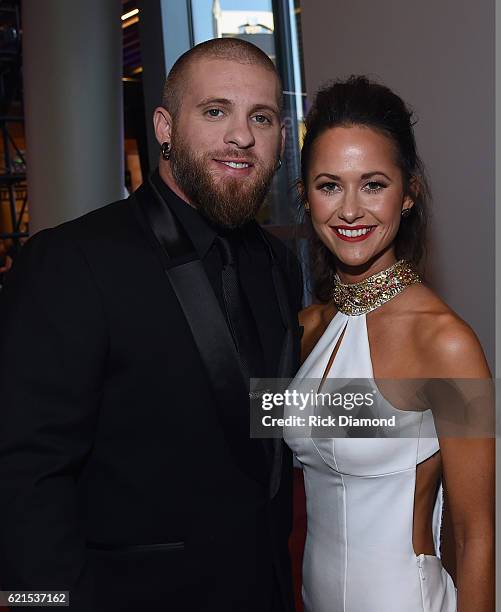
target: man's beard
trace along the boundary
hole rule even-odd
[[[183,146],[181,139],[176,139],[176,143],[173,147],[170,160],[173,177],[177,184],[197,209],[209,219],[219,225],[230,228],[238,227],[253,219],[261,206],[269,190],[275,170],[275,165],[265,166],[258,162],[255,157],[247,155],[243,151],[235,150],[199,155]],[[252,163],[254,168],[251,176],[242,178],[215,176],[209,169],[211,159],[227,159],[232,157]]]

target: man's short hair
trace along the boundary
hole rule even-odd
[[[272,60],[258,47],[246,41],[236,38],[216,38],[198,44],[179,57],[170,71],[165,82],[162,94],[162,105],[174,118],[179,110],[183,93],[183,87],[186,82],[186,75],[193,62],[202,59],[219,59],[237,62],[237,63],[259,65],[275,74],[279,88],[279,108],[281,112],[283,106],[282,95],[282,83],[278,72]]]

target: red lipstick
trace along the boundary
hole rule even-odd
[[[359,242],[364,240],[368,238],[371,234],[375,226],[361,225],[348,226],[344,225],[339,225],[331,228],[336,236],[340,239],[349,242]]]

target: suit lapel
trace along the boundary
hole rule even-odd
[[[285,330],[283,336],[279,362],[276,377],[288,379],[295,375],[298,367],[299,359],[300,341],[298,331],[297,313],[293,312],[287,294],[283,271],[280,266],[271,244],[263,230],[259,227],[263,240],[267,244],[272,262],[272,276],[275,293]],[[269,485],[269,491],[271,499],[275,496],[280,486],[283,460],[284,442],[282,438],[273,438],[272,443],[273,448],[272,452],[271,471]]]
[[[256,327],[263,353],[264,363],[267,367],[262,369],[262,376],[269,377],[276,377],[278,373],[277,369],[282,345],[285,328],[280,324],[281,318],[281,313],[276,311],[278,304],[273,301],[275,290],[270,276],[264,279],[256,273],[256,257],[264,254],[252,252],[250,258],[246,253],[244,248],[239,250],[239,268],[241,275],[243,292],[247,299]],[[262,241],[258,233],[257,239],[262,245]],[[253,250],[257,246],[253,244]],[[277,316],[279,320],[277,326]]]
[[[167,280],[174,291],[188,323],[214,392],[220,421],[228,444],[237,463],[249,476],[265,484],[269,483],[269,474],[261,440],[249,438],[249,419],[247,411],[243,414],[241,408],[249,406],[249,397],[246,382],[240,369],[237,353],[220,307],[202,264],[189,238],[152,183],[148,179],[131,197],[137,203],[136,210],[138,219],[148,235],[153,246],[163,265]]]
[[[279,378],[289,378],[295,375],[298,367],[299,351],[299,342],[297,313],[293,311],[288,297],[283,271],[274,252],[270,242],[262,228],[259,228],[264,242],[267,244],[272,262],[272,276],[274,289],[284,328],[279,362],[276,375]]]
[[[261,239],[267,247],[272,264],[271,272],[272,278],[272,290],[275,296],[282,322],[279,357],[273,369],[266,374],[270,377],[287,378],[295,375],[298,366],[296,349],[297,341],[297,313],[292,310],[285,285],[284,274],[271,244],[267,237],[266,233],[256,222],[255,227]],[[252,268],[253,262],[244,256],[239,261],[240,268],[245,272],[245,283],[243,289],[255,320],[264,353],[277,353],[273,345],[276,339],[263,328],[262,323],[269,315],[269,307],[270,297],[267,293],[268,288],[263,286],[263,281],[254,274]]]

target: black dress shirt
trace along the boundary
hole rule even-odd
[[[278,351],[284,331],[284,327],[275,293],[271,271],[271,259],[268,247],[256,222],[252,221],[239,228],[230,230],[212,222],[195,208],[177,196],[165,183],[156,170],[152,175],[152,179],[163,198],[190,238],[198,256],[201,260],[223,312],[225,311],[221,279],[223,264],[221,253],[216,242],[217,236],[223,236],[232,242],[237,262],[237,271],[245,299],[249,308],[251,323],[259,339],[262,352],[263,364],[261,371],[253,372],[255,377],[275,377],[280,356]],[[255,316],[256,311],[260,313],[259,318]],[[263,310],[263,300],[266,306]]]

